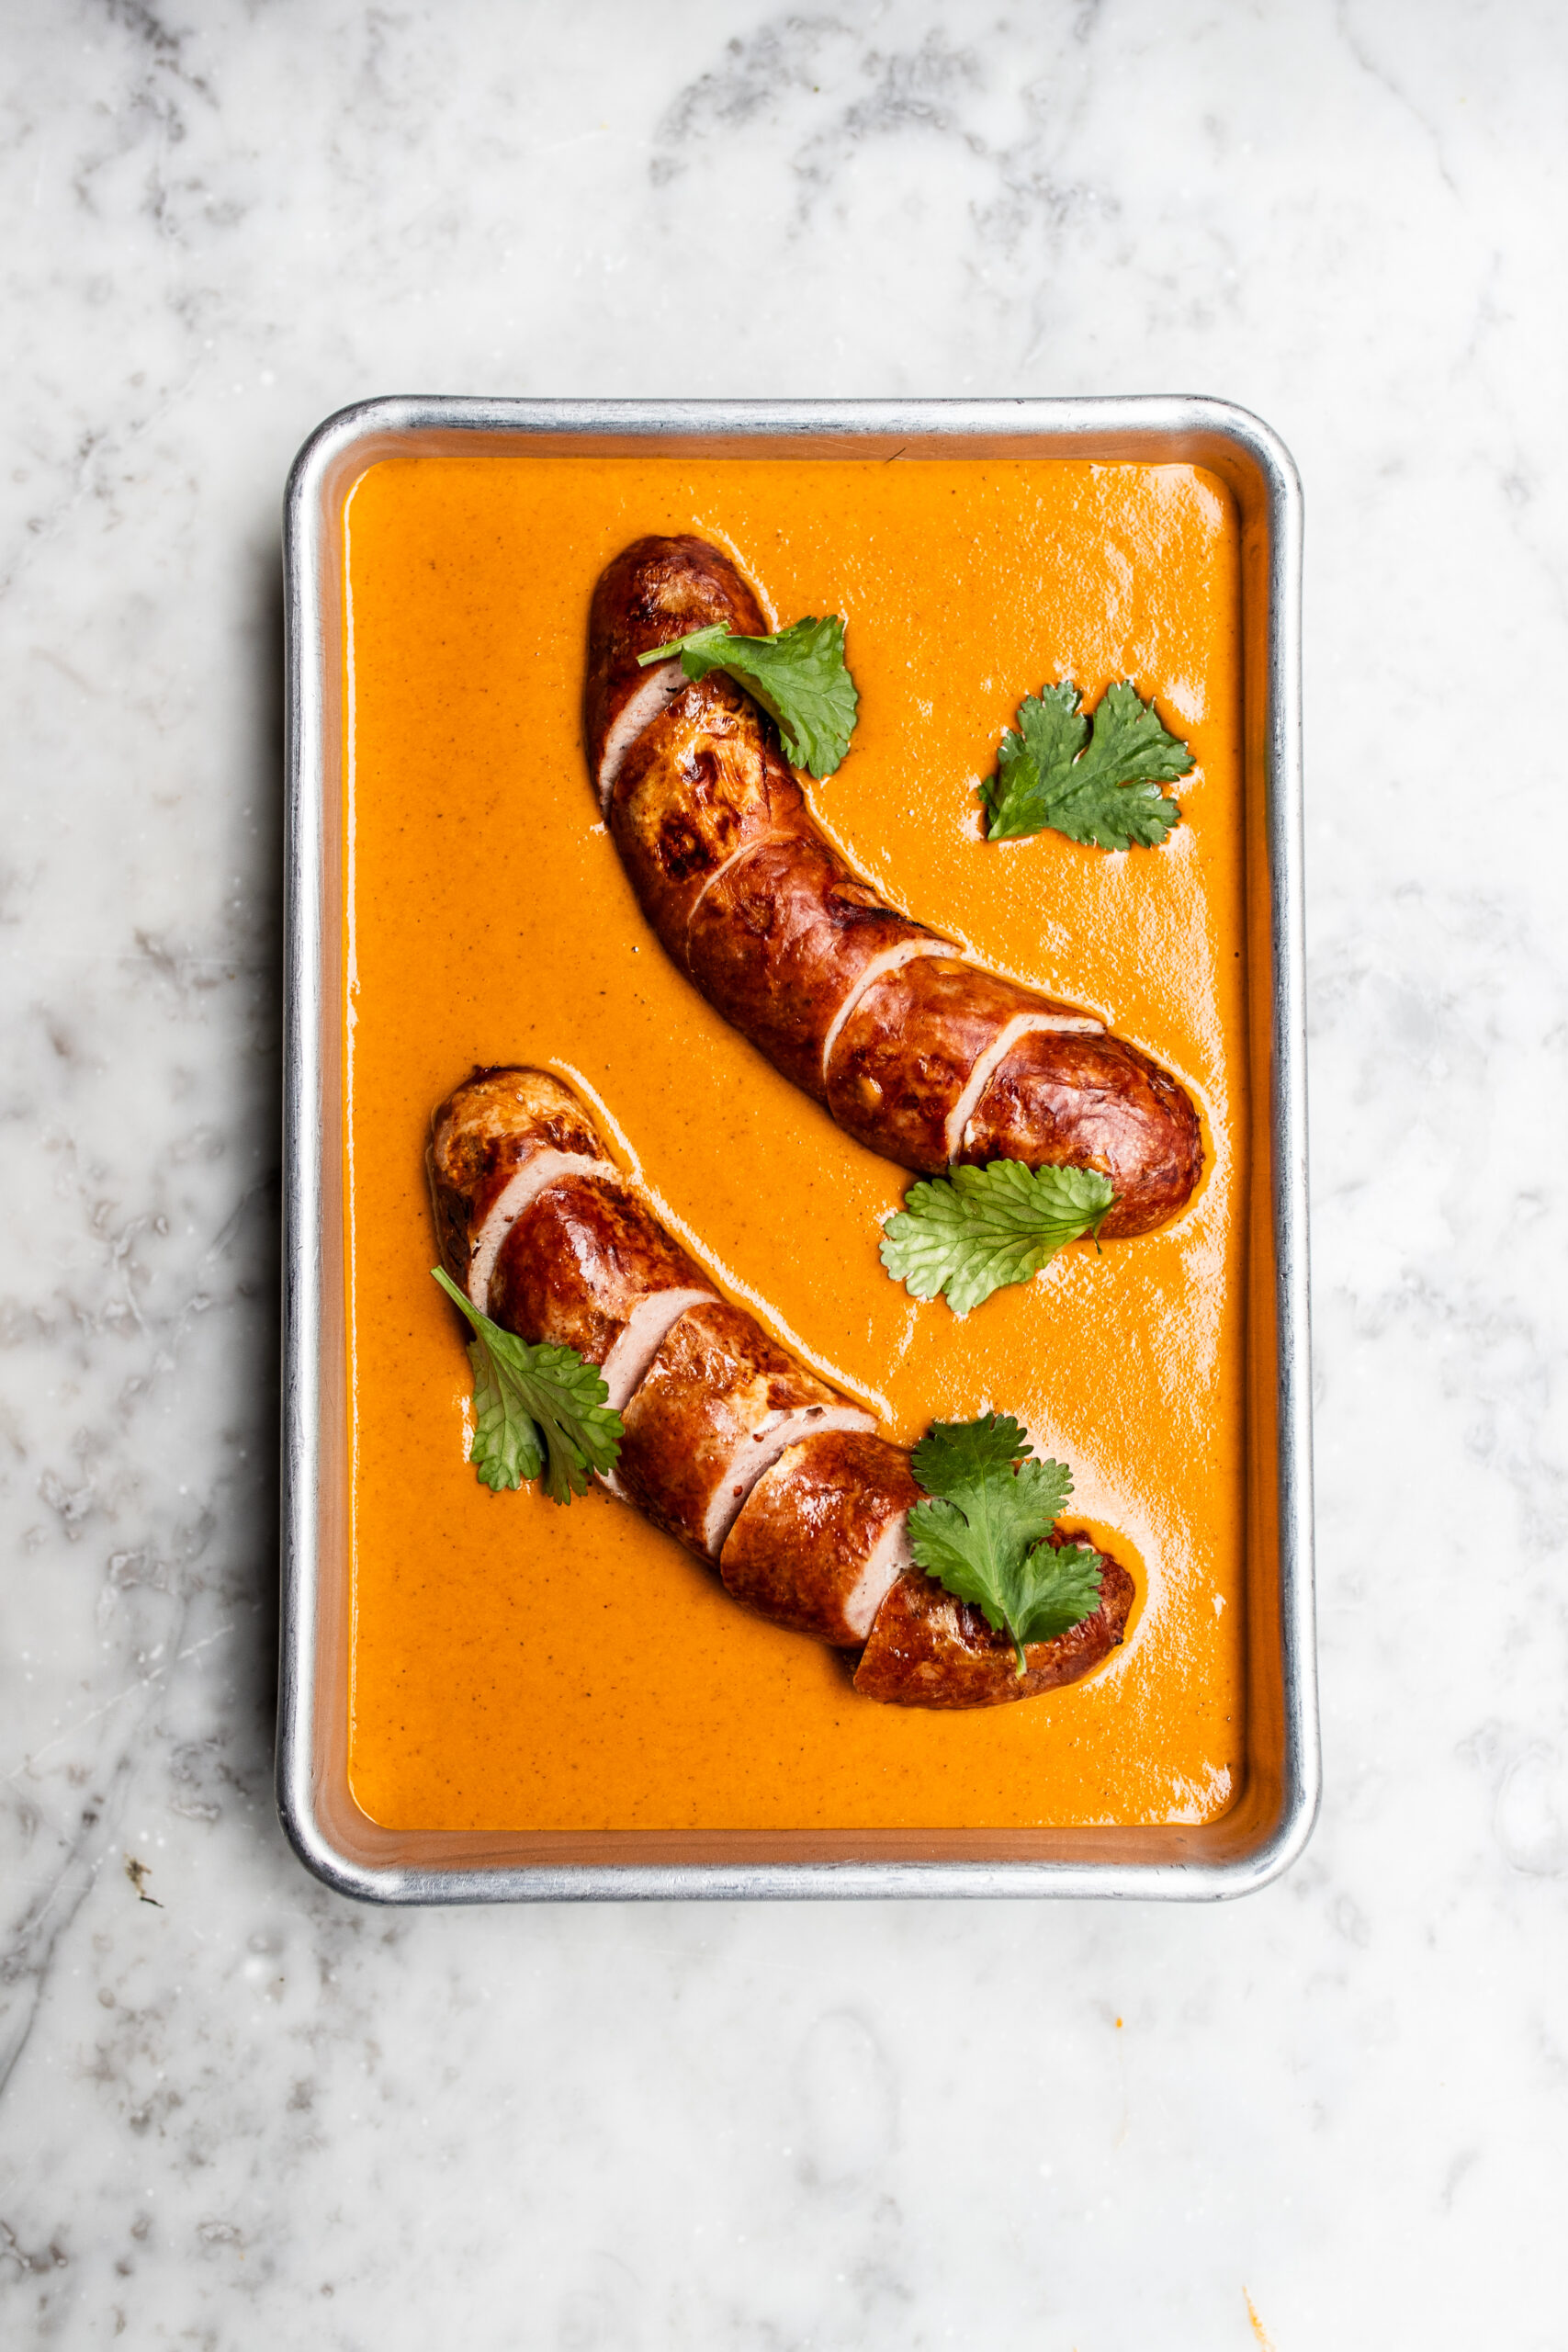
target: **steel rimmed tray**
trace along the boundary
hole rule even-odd
[[[285,1829],[304,1864],[339,1893],[391,1903],[572,1899],[1078,1896],[1213,1899],[1258,1889],[1289,1867],[1309,1838],[1320,1794],[1313,1605],[1301,825],[1300,620],[1302,497],[1290,455],[1269,427],[1236,406],[1203,398],[767,402],[535,401],[407,396],[364,402],[329,418],[304,445],[288,479],[285,521],[288,696],[287,808],[281,1622],[276,1796]],[[356,480],[384,457],[451,454],[649,454],[1032,458],[1201,463],[1228,484],[1241,517],[1243,720],[1250,1054],[1257,1118],[1248,1212],[1246,1766],[1238,1797],[1212,1825],[1073,1830],[420,1832],[384,1829],[356,1805],[349,1782],[349,1571],[344,1272],[342,1039],[344,505]]]

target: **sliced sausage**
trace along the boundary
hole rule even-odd
[[[953,1159],[979,1166],[998,1159],[1027,1159],[1045,1141],[1054,1163],[1094,1169],[1110,1176],[1117,1201],[1100,1229],[1102,1238],[1124,1238],[1151,1230],[1179,1212],[1194,1190],[1201,1169],[1201,1143],[1190,1102],[1174,1080],[1122,1039],[1037,1031],[1021,1036],[997,1066],[953,1140]]]
[[[838,1012],[876,976],[914,956],[950,956],[950,944],[882,904],[819,835],[800,832],[749,845],[728,859],[698,898],[686,933],[685,967],[702,993],[726,1013],[782,1072],[820,1102],[828,1099],[824,1051]]]
[[[1134,1589],[1131,1575],[1111,1557],[1102,1553],[1100,1603],[1096,1612],[1052,1641],[1025,1645],[1026,1673],[1019,1678],[1011,1637],[993,1631],[979,1608],[962,1602],[918,1569],[902,1576],[883,1602],[853,1679],[860,1694],[887,1703],[939,1710],[966,1709],[1006,1703],[1077,1680],[1100,1664],[1122,1641]],[[1088,1542],[1087,1537],[1057,1531],[1049,1538],[1055,1546]]]
[[[486,1311],[502,1327],[540,1341],[570,1346],[604,1374],[610,1406],[620,1411],[675,1321],[692,1306],[717,1297],[704,1273],[618,1175],[565,1173],[544,1189],[512,1226],[496,1259]]]
[[[744,1310],[725,1300],[609,1160],[593,1121],[571,1091],[546,1071],[479,1069],[434,1114],[428,1163],[443,1261],[479,1308],[528,1341],[569,1345],[601,1370],[624,1425],[620,1462],[603,1483],[719,1569],[729,1592],[754,1614],[842,1648],[864,1648],[855,1686],[874,1699],[942,1709],[996,1703],[1075,1679],[1120,1639],[1132,1584],[1109,1562],[1100,1611],[1086,1628],[1030,1652],[1030,1675],[1018,1683],[1010,1646],[910,1565],[908,1517],[919,1494],[906,1452],[877,1434],[874,1419],[795,1361]]]
[[[964,961],[949,941],[879,901],[821,836],[770,720],[752,699],[718,672],[691,685],[674,662],[639,674],[636,656],[716,620],[749,635],[762,628],[758,599],[728,557],[696,538],[641,539],[609,565],[595,592],[590,628],[584,738],[610,831],[644,910],[668,953],[715,1008],[865,1147],[918,1172],[939,1174],[955,1159],[1017,1158],[1032,1168],[1073,1164],[1107,1173],[1119,1195],[1104,1234],[1134,1235],[1165,1221],[1189,1199],[1202,1168],[1197,1111],[1179,1083],[1094,1018]]]
[[[440,1252],[450,1275],[483,1313],[497,1253],[512,1224],[551,1177],[583,1168],[604,1168],[601,1139],[576,1096],[547,1071],[499,1067],[479,1069],[438,1108],[433,1118],[427,1161]]]
[[[626,1408],[618,1474],[629,1496],[661,1527],[704,1556],[716,1559],[732,1522],[760,1477],[787,1447],[814,1431],[874,1430],[874,1416],[845,1400],[785,1352],[745,1310],[722,1302],[693,1306],[675,1322]]]
[[[1048,1002],[1021,1012],[1017,986],[946,954],[917,960],[877,979],[860,995],[834,1042],[828,1072],[827,1099],[832,1116],[847,1132],[912,1170],[935,1170],[949,1165],[964,1120],[966,1100],[977,1092],[993,1057],[1028,1022],[1075,1021],[1068,1008]]]
[[[910,1566],[907,1519],[922,1494],[910,1473],[908,1453],[879,1436],[854,1431],[814,1435],[787,1449],[758,1482],[731,1528],[720,1558],[720,1575],[732,1598],[769,1622],[839,1647],[857,1648],[865,1642],[883,1600],[897,1578]]]
[[[660,937],[683,964],[688,927],[703,897],[736,856],[771,841],[808,831],[810,820],[802,792],[775,742],[761,731],[751,701],[722,673],[714,673],[670,700],[626,750],[616,775],[612,825],[616,843],[641,903]]]
[[[678,661],[639,669],[637,656],[716,622],[725,622],[737,635],[765,635],[768,624],[754,593],[734,565],[716,549],[696,537],[644,537],[623,550],[601,574],[592,597],[589,632],[598,653],[584,683],[584,734],[589,763],[603,800],[606,800],[626,748],[685,682]]]

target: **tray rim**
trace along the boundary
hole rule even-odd
[[[396,395],[355,402],[328,416],[303,443],[287,480],[283,537],[288,693],[285,860],[280,1613],[276,1801],[283,1829],[302,1863],[336,1893],[378,1903],[416,1904],[521,1900],[783,1899],[1032,1896],[1214,1900],[1259,1890],[1291,1867],[1310,1839],[1321,1797],[1313,1566],[1310,1323],[1308,1280],[1301,673],[1302,492],[1296,467],[1278,434],[1245,408],[1204,395],[749,401],[533,399]],[[856,440],[907,436],[953,444],[1039,437],[1057,446],[1040,455],[1124,455],[1108,443],[1222,444],[1260,481],[1268,520],[1264,815],[1270,902],[1272,1221],[1277,1367],[1281,1801],[1274,1826],[1247,1852],[1214,1860],[894,1859],[378,1865],[342,1850],[325,1820],[313,1742],[322,1566],[318,1551],[322,1270],[321,991],[324,670],[320,565],[329,485],[353,453],[432,432],[530,439],[795,441],[821,440],[852,456]]]

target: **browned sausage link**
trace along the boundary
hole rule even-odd
[[[717,1297],[701,1270],[608,1162],[594,1122],[570,1090],[546,1071],[502,1068],[475,1072],[434,1114],[429,1169],[445,1262],[481,1311],[526,1340],[570,1345],[602,1370],[625,1425],[621,1458],[610,1485],[719,1570],[728,1591],[754,1614],[844,1648],[865,1646],[856,1687],[900,1704],[955,1708],[1020,1698],[1090,1670],[1120,1636],[1113,1574],[1101,1611],[1109,1631],[1045,1646],[1021,1682],[1011,1671],[1011,1649],[909,1565],[908,1514],[919,1497],[906,1452],[875,1434],[873,1419],[798,1363],[745,1311]]]
[[[1014,1646],[1007,1634],[994,1633],[978,1608],[960,1601],[917,1569],[902,1577],[883,1603],[853,1679],[857,1692],[886,1703],[951,1711],[1006,1703],[1080,1679],[1122,1644],[1134,1589],[1132,1577],[1111,1556],[1102,1554],[1100,1605],[1093,1614],[1053,1641],[1025,1645],[1026,1673],[1018,1677]],[[1050,1539],[1057,1545],[1087,1539],[1059,1532]]]
[[[637,655],[715,620],[754,633],[761,619],[750,587],[718,550],[693,538],[639,540],[609,565],[594,592],[584,723],[591,769],[605,797],[607,823],[642,907],[668,952],[717,1011],[868,1148],[919,1172],[940,1173],[953,1160],[1016,1157],[1030,1166],[1078,1165],[1108,1174],[1119,1197],[1102,1232],[1130,1236],[1164,1222],[1190,1198],[1202,1168],[1200,1122],[1184,1090],[1137,1050],[1073,1009],[964,962],[940,936],[882,904],[819,835],[772,724],[749,696],[717,673],[692,686],[673,662],[637,672]]]
[[[569,1344],[601,1369],[625,1428],[615,1481],[655,1521],[706,1557],[716,1557],[731,1523],[755,1484],[783,1452],[813,1431],[871,1431],[874,1417],[844,1398],[783,1350],[747,1312],[717,1297],[702,1272],[606,1160],[599,1133],[571,1091],[546,1072],[501,1070],[479,1073],[439,1108],[433,1123],[432,1173],[447,1264],[479,1309],[528,1341]],[[521,1171],[498,1187],[491,1170],[498,1163]],[[465,1153],[454,1152],[451,1137],[470,1138]]]

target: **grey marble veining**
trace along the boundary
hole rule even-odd
[[[0,2340],[19,2345],[667,2347],[809,2352],[1185,2352],[1562,2346],[1559,2205],[1568,2145],[1568,1705],[1565,1701],[1562,1183],[1568,986],[1554,820],[1565,776],[1556,711],[1568,645],[1568,471],[1562,458],[1568,33],[1551,0],[983,6],[508,5],[8,5],[0,167],[6,353],[0,497],[4,1236],[0,1236]],[[284,1850],[271,1810],[279,763],[276,504],[288,457],[318,416],[360,394],[403,390],[629,394],[1209,390],[1256,407],[1293,447],[1308,493],[1308,819],[1320,1557],[1327,1804],[1309,1856],[1279,1888],[1218,1911],[965,1905],[377,1915],[327,1896]]]

